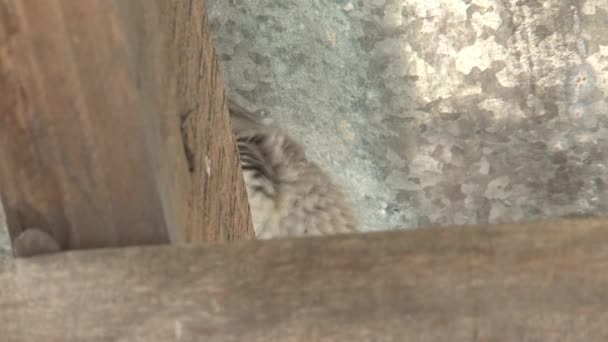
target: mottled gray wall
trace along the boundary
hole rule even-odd
[[[309,155],[330,170],[346,190],[367,230],[450,224],[516,222],[550,217],[606,214],[608,208],[606,156],[607,151],[608,35],[608,0],[423,0],[293,1],[271,0],[241,1],[207,0],[209,14],[230,95],[251,109],[266,109],[271,120],[287,128],[305,144]]]

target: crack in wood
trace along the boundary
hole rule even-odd
[[[188,169],[190,173],[194,173],[196,169],[195,164],[195,156],[191,145],[192,133],[191,115],[194,110],[191,109],[180,114],[180,131],[182,139],[182,143],[187,164],[188,164]]]

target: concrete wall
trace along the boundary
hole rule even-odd
[[[574,215],[600,215],[608,212],[606,153],[608,149],[608,103],[608,2],[604,0],[448,0],[288,1],[276,0],[232,1],[208,0],[210,18],[230,94],[250,109],[264,109],[271,120],[283,126],[304,143],[308,154],[329,170],[348,192],[364,227],[371,230],[454,224],[515,222]]]

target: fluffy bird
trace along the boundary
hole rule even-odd
[[[303,147],[285,132],[277,127],[264,124],[258,115],[247,110],[230,99],[228,103],[233,129],[237,142],[255,233],[258,239],[351,233],[358,231],[354,216],[341,191],[318,165],[307,159]]]

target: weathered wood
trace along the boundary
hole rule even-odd
[[[224,85],[212,40],[204,1],[158,0],[121,1],[115,0],[115,4],[124,22],[128,36],[130,58],[140,97],[141,112],[145,114],[144,124],[148,126],[148,141],[154,157],[153,162],[158,173],[157,178],[165,207],[170,225],[173,229],[174,241],[219,241],[235,239],[251,239],[254,235],[236,148],[231,131],[224,92]],[[184,153],[188,162],[183,163]],[[177,168],[177,164],[187,166]]]
[[[12,239],[29,227],[39,228],[51,234],[64,249],[168,242],[170,234],[174,242],[249,238],[253,236],[244,189],[226,112],[221,79],[210,38],[206,27],[204,4],[198,1],[189,12],[185,1],[127,1],[132,8],[139,6],[141,11],[125,18],[113,2],[104,0],[76,1],[67,0],[27,1],[8,0],[0,2],[0,163],[0,191]]]
[[[0,5],[0,94],[0,188],[12,240],[28,227],[39,227],[51,233],[63,248],[91,247],[137,243],[156,243],[167,241],[167,233],[148,155],[145,151],[143,132],[136,117],[136,92],[129,79],[122,30],[110,4],[105,1],[2,1]]]
[[[0,276],[0,330],[7,341],[95,341],[373,341],[605,341],[608,336],[608,275],[608,221],[586,220],[521,225],[439,229],[291,240],[246,241],[225,245],[132,248],[68,253],[7,262]]]

